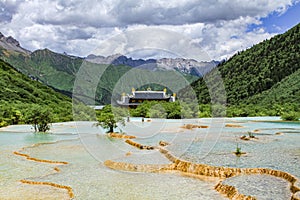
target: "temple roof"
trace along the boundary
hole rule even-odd
[[[155,100],[159,101],[160,100],[174,102],[175,100],[175,96],[168,95],[166,92],[166,90],[162,91],[153,91],[149,90],[145,91],[138,91],[132,90],[132,94],[128,95],[130,94],[125,95],[125,93],[123,93],[121,100],[116,102],[120,105],[127,106],[137,106],[141,104],[144,100]]]
[[[130,97],[134,99],[166,99],[170,98],[170,96],[165,94],[165,92],[161,91],[135,91]]]

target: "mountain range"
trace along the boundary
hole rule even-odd
[[[214,67],[221,62],[216,61],[212,61],[208,62],[205,61],[199,62],[193,59],[175,58],[150,59],[132,59],[120,54],[117,54],[105,57],[103,56],[97,56],[92,54],[87,56],[86,60],[94,63],[101,64],[124,65],[132,67],[138,67],[149,70],[154,71],[170,70],[174,70],[178,71],[182,73],[200,77],[204,75],[214,68]]]
[[[133,67],[139,67],[150,70],[154,71],[161,70],[176,70],[185,74],[187,74],[200,77],[207,73],[219,63],[218,61],[213,61],[209,62],[205,61],[200,62],[193,59],[175,58],[149,59],[133,59],[124,55],[119,54],[111,55],[106,57],[99,55],[95,55],[91,54],[84,58],[75,56],[72,56],[65,53],[62,54],[54,52],[48,49],[38,50],[31,52],[23,48],[17,40],[10,36],[6,37],[0,32],[0,47],[2,55],[3,56],[9,57],[12,52],[20,54],[24,56],[35,57],[37,56],[41,58],[42,54],[47,57],[50,54],[55,54],[56,57],[60,56],[64,59],[68,58],[78,60],[83,60],[99,64],[107,64],[116,66],[123,65]],[[62,62],[58,64],[63,64]]]
[[[149,72],[167,77],[169,70],[175,70],[188,80],[196,94],[201,105],[208,105],[212,103],[211,95],[213,94],[215,99],[219,98],[218,94],[222,92],[219,83],[213,80],[216,72],[220,74],[226,94],[225,102],[229,116],[275,115],[279,115],[285,112],[293,112],[300,113],[300,75],[300,23],[287,32],[263,41],[246,50],[240,51],[226,61],[219,62],[199,62],[194,60],[178,58],[173,58],[153,59],[145,60],[141,59],[135,60],[122,55],[114,55],[106,57],[95,55],[90,55],[85,58],[64,54],[56,53],[48,49],[38,50],[31,52],[21,47],[18,41],[11,37],[6,37],[0,34],[0,58],[9,63],[18,71],[55,89],[60,92],[71,96],[73,91],[73,87],[77,72],[85,61],[99,68],[107,67],[100,80],[96,92],[96,102],[100,104],[110,103],[112,93],[116,84],[122,76],[134,68],[140,68]],[[189,98],[189,94],[183,88],[178,95]],[[203,69],[201,75],[194,72],[200,72],[199,68]],[[161,89],[158,85],[155,89]],[[210,90],[207,88],[208,82]],[[128,78],[127,82],[132,81]],[[80,89],[84,90],[85,86]]]
[[[176,71],[179,73],[189,82],[195,81],[200,76],[208,72],[215,67],[218,62],[214,61],[210,62],[199,62],[195,60],[179,58],[174,59],[170,58],[158,59],[159,60],[151,59],[146,60],[140,59],[132,59],[120,54],[104,57],[102,56],[90,55],[85,58],[69,55],[65,53],[57,53],[47,49],[38,50],[31,52],[21,47],[19,42],[10,36],[6,37],[2,34],[0,34],[0,58],[7,62],[24,74],[47,85],[52,87],[61,92],[71,97],[72,95],[74,82],[76,78],[76,75],[83,63],[88,62],[97,64],[99,68],[109,65],[105,72],[99,82],[100,87],[97,88],[96,97],[96,104],[105,104],[110,103],[111,95],[115,85],[122,76],[133,68],[138,68],[142,70],[149,71],[156,73],[169,75],[169,71]],[[162,89],[155,86],[153,89]]]

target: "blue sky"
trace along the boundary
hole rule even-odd
[[[228,58],[238,51],[245,49],[285,31],[300,22],[300,0],[168,0],[74,0],[70,1],[60,0],[17,0],[0,0],[0,32],[7,36],[11,36],[18,40],[23,47],[32,51],[47,48],[60,53],[65,52],[83,57],[93,53],[95,49],[107,49],[107,52],[102,51],[98,54],[109,55],[114,53],[131,54],[136,53],[136,57],[146,58],[151,55],[160,57],[155,49],[162,48],[164,52],[180,50],[185,44],[179,44],[178,35],[190,39],[192,43],[199,45],[208,55],[205,60],[213,59],[219,60]],[[113,37],[119,40],[125,32],[132,33],[130,43],[117,46],[114,50],[101,46],[106,41]],[[159,29],[175,32],[163,40],[157,40],[155,34],[144,34],[148,32],[154,33]],[[147,30],[139,35],[134,33],[140,30]],[[119,43],[112,40],[108,47]],[[142,50],[138,53],[137,49],[148,49],[147,51]],[[152,53],[148,50],[154,47]]]
[[[257,25],[251,24],[248,31],[252,31],[253,29],[261,27],[265,28],[266,31],[270,33],[283,33],[294,26],[300,23],[300,2],[299,2],[294,5],[288,8],[286,12],[282,14],[277,12],[270,13],[268,16],[261,19],[262,24],[261,25]]]

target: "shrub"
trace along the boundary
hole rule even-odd
[[[281,115],[281,119],[287,121],[298,121],[299,119],[299,114],[298,116],[296,112],[289,112],[287,113],[283,113],[285,114]]]

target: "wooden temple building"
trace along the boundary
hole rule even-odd
[[[117,103],[121,106],[133,108],[136,108],[137,106],[145,101],[160,101],[171,102],[175,102],[176,93],[175,95],[175,93],[172,95],[167,94],[167,90],[165,89],[162,91],[153,91],[150,89],[149,89],[145,91],[135,91],[134,87],[131,94],[127,94],[123,93],[120,101],[117,101]]]

